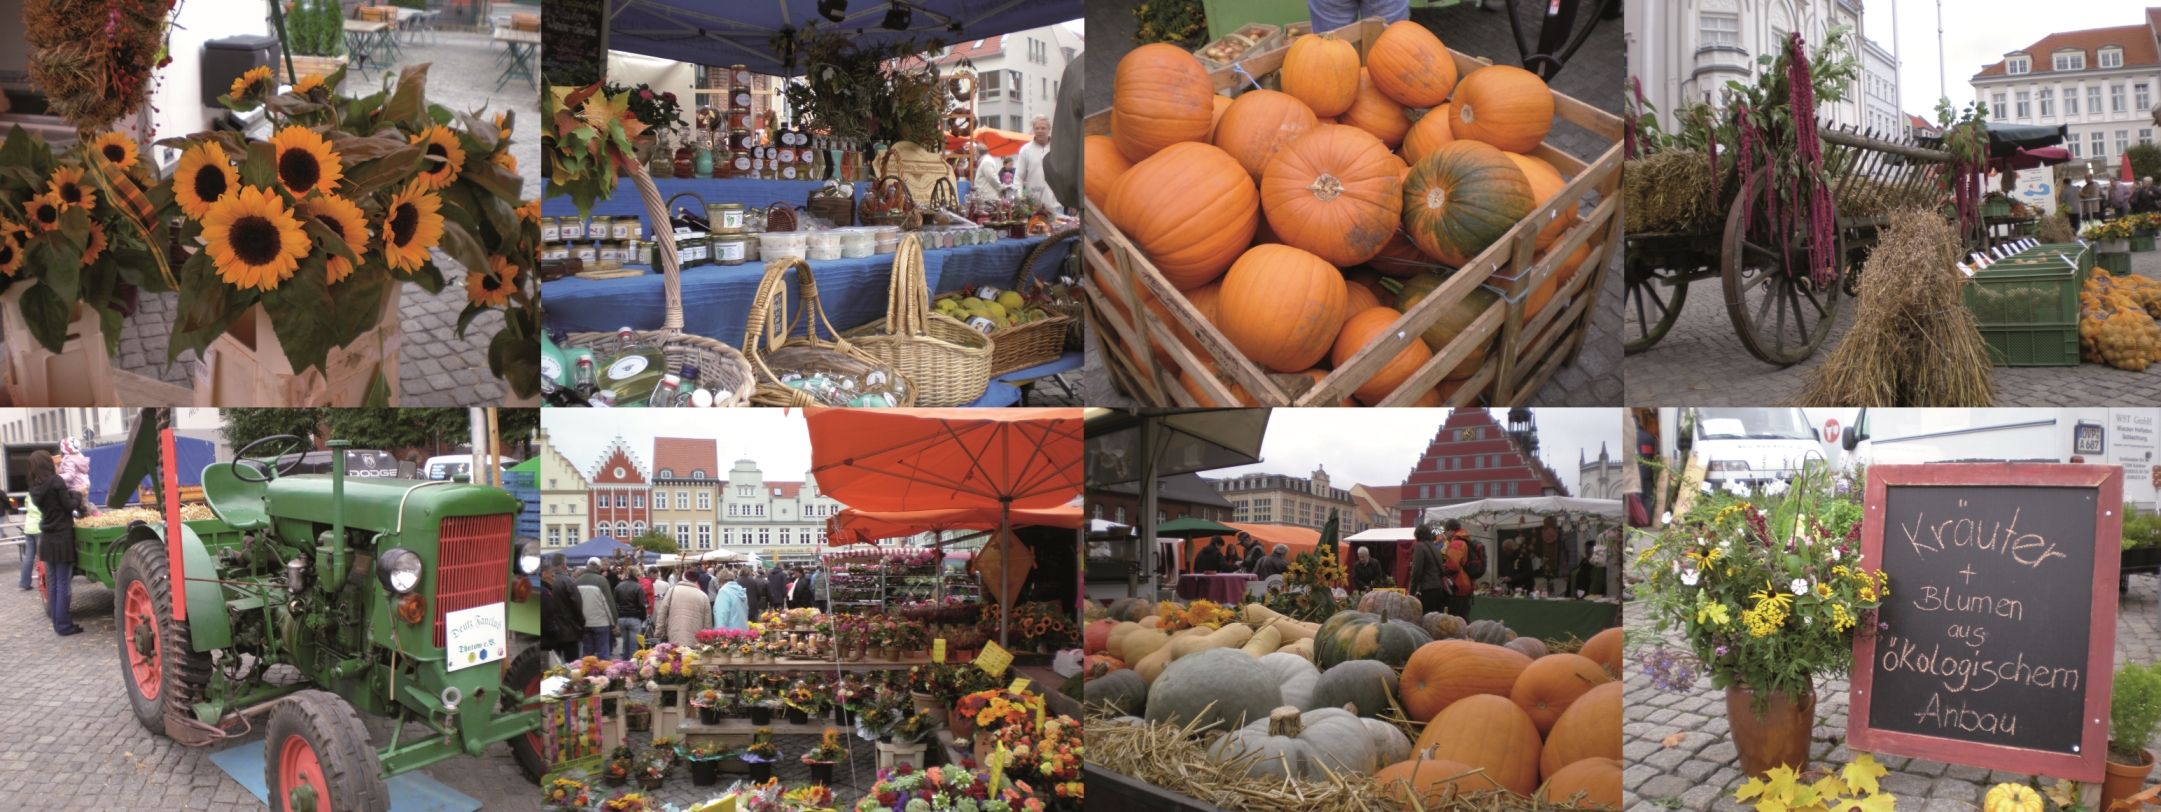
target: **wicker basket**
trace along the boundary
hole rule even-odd
[[[856,213],[852,185],[845,185],[828,179],[823,186],[809,193],[802,210],[810,215],[820,217],[834,223],[836,227],[854,226]]]
[[[865,226],[898,226],[905,231],[919,230],[923,224],[920,211],[911,193],[899,177],[890,175],[878,179],[873,186],[858,202],[858,218]]]
[[[658,246],[656,259],[661,266],[666,306],[662,330],[634,332],[634,337],[662,348],[670,372],[679,373],[685,364],[699,367],[701,382],[710,382],[716,393],[726,390],[726,397],[716,397],[715,407],[740,407],[750,403],[754,380],[752,368],[742,353],[718,340],[682,333],[683,317],[680,270],[671,228],[655,226],[654,233]],[[658,224],[668,223],[669,202],[664,204],[644,165],[633,166],[630,177],[640,194],[649,216]],[[602,359],[619,351],[620,337],[613,333],[571,333],[564,347],[585,347]]]
[[[959,406],[980,399],[989,382],[995,350],[991,337],[930,308],[920,238],[913,234],[902,235],[896,252],[889,290],[888,318],[869,323],[845,334],[871,356],[896,368],[915,385],[918,404],[925,407]]]
[[[1056,360],[1065,349],[1070,326],[1076,323],[1075,314],[1046,305],[1044,312],[1054,314],[1043,319],[994,331],[988,335],[993,340],[994,354],[990,375],[994,377]],[[1020,291],[1026,285],[1034,264],[1049,247],[1062,240],[1077,237],[1080,229],[1074,228],[1052,236],[1030,250],[1018,267],[1009,289]],[[960,291],[939,295],[938,299],[962,299]]]
[[[948,209],[956,212],[960,211],[961,203],[956,184],[951,177],[941,177],[934,184],[929,206],[934,209]]]
[[[799,229],[797,213],[793,206],[783,201],[775,201],[764,213],[765,232],[792,232]]]
[[[811,394],[780,384],[774,366],[800,370],[822,369],[858,374],[882,362],[837,333],[823,312],[811,268],[803,259],[791,256],[768,263],[750,310],[743,347],[758,381],[750,403],[762,406],[823,406]],[[798,272],[799,309],[792,320],[787,313],[785,274],[792,268]],[[915,406],[919,389],[910,375],[900,373],[909,390],[897,407]],[[798,323],[805,323],[803,336],[793,336]],[[831,341],[817,337],[821,325]]]

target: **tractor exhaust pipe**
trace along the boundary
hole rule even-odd
[[[326,444],[331,449],[332,473],[332,498],[331,509],[332,535],[332,576],[343,580],[349,565],[344,518],[343,484],[346,476],[346,456],[345,449],[351,446],[351,440],[333,439]]]

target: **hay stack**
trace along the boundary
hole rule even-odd
[[[2036,239],[2042,244],[2066,244],[2076,241],[2076,236],[2066,217],[2060,213],[2039,218]]]
[[[1631,233],[1705,233],[1722,226],[1725,212],[1718,208],[1718,190],[1706,156],[1701,152],[1679,150],[1653,154],[1625,164],[1623,176],[1625,226]]]
[[[1861,276],[1856,321],[1825,363],[1808,374],[1806,384],[1785,405],[1824,407],[1892,406],[1992,406],[1992,370],[1988,352],[1972,314],[1963,305],[1964,276],[1954,267],[1960,243],[1953,225],[1932,211],[1906,209],[1894,212]]]

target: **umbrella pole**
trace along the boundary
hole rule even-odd
[[[1131,526],[1139,534],[1142,550],[1141,563],[1146,572],[1147,589],[1146,598],[1151,601],[1157,600],[1159,589],[1157,558],[1158,554],[1154,517],[1157,509],[1157,486],[1155,450],[1159,417],[1147,417],[1141,423],[1141,439],[1139,453],[1139,514]]]
[[[1010,591],[1010,577],[1011,571],[1010,550],[1001,551],[1001,590],[1000,647],[1009,647],[1008,625],[1012,610]],[[1001,499],[1001,522],[998,543],[1008,546],[1004,540],[1010,538],[1010,499]]]

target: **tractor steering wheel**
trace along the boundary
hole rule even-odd
[[[305,441],[299,437],[291,435],[272,435],[255,440],[236,452],[234,460],[231,464],[234,477],[244,482],[265,483],[279,476],[286,476],[304,460],[304,455],[294,453],[303,449]],[[249,459],[249,452],[262,444],[283,441],[286,445],[284,451],[269,458],[273,463],[266,463],[260,459]],[[294,454],[292,461],[279,467],[273,462],[286,454]],[[258,471],[264,475],[260,478],[251,477],[245,472],[250,470]]]

